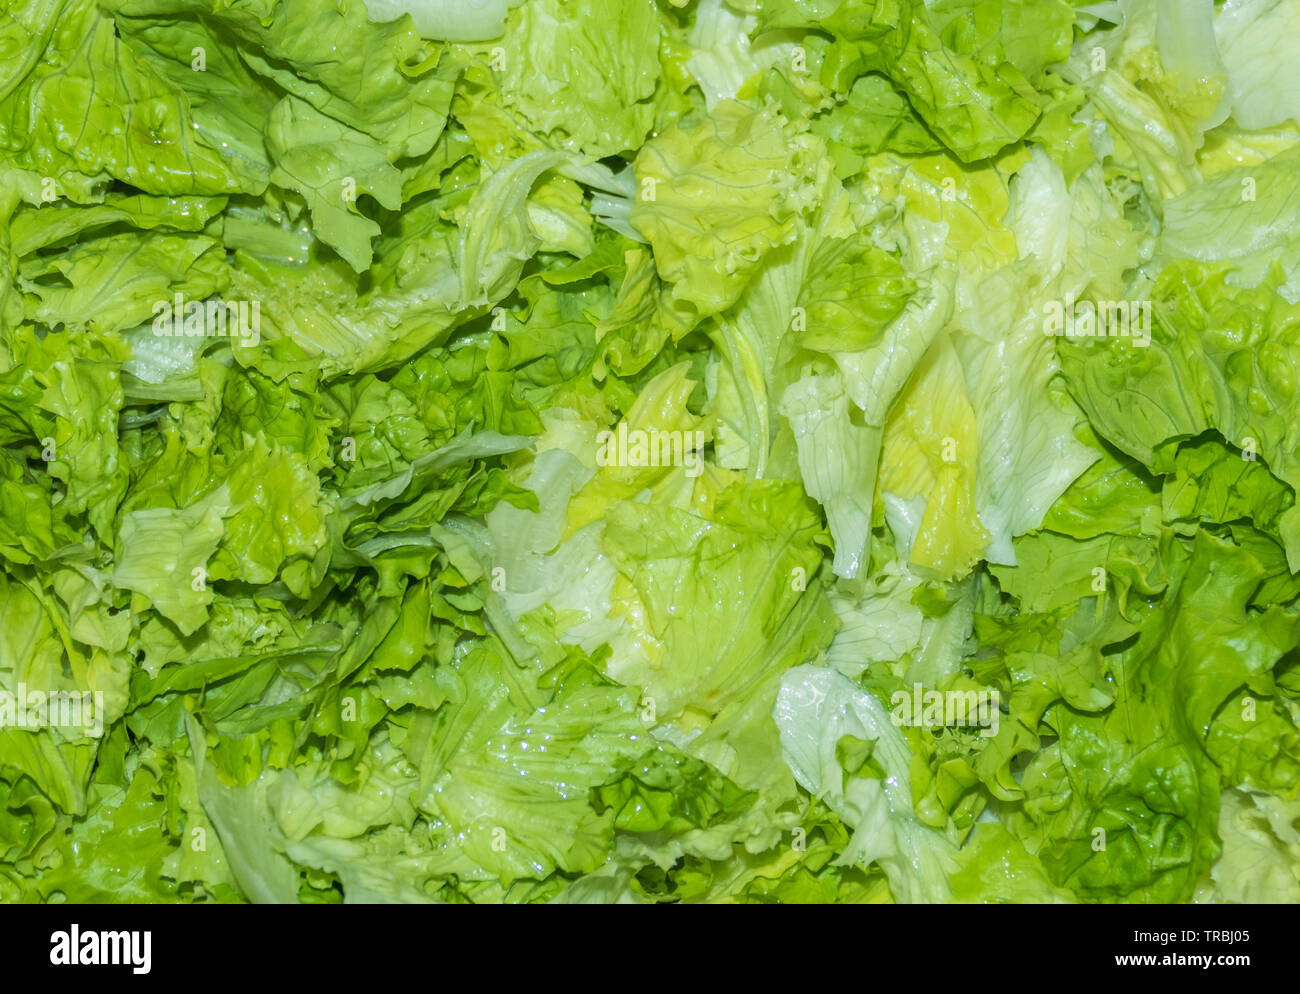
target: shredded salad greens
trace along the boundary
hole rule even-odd
[[[0,902],[1300,902],[1300,61],[1299,0],[375,0],[3,0],[0,18]]]

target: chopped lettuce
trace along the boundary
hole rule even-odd
[[[1300,210],[1296,0],[608,0],[261,0],[17,0],[0,19],[0,668],[0,901],[207,903],[1221,903],[1300,902]]]

